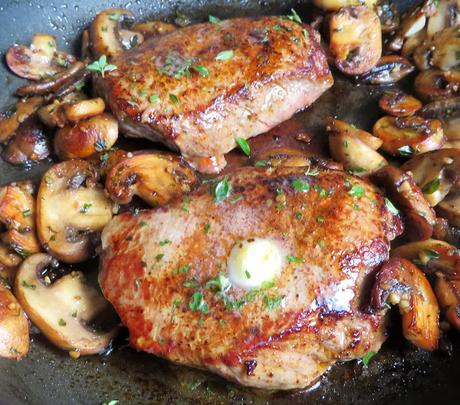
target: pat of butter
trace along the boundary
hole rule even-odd
[[[282,250],[278,244],[272,240],[260,238],[255,238],[249,240],[238,242],[233,248],[228,258],[227,265],[227,270],[229,278],[232,284],[243,289],[259,288],[263,283],[274,279],[280,273],[284,263],[284,256]]]

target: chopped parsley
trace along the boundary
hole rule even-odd
[[[245,275],[247,279],[250,279],[251,277],[251,275],[248,270],[245,270]]]
[[[105,55],[101,55],[101,57],[96,61],[90,64],[88,64],[86,68],[90,71],[94,72],[99,74],[104,78],[106,72],[109,72],[117,69],[117,66],[110,64],[107,63],[107,56]]]
[[[231,50],[226,50],[219,52],[215,58],[215,60],[220,61],[224,61],[233,58],[234,54],[233,50],[229,49]]]
[[[298,179],[294,179],[291,184],[294,189],[298,191],[308,192],[310,189],[310,185],[306,180],[299,178]]]
[[[200,65],[197,65],[192,67],[192,69],[196,71],[199,74],[204,77],[208,77],[209,76],[209,72],[207,68],[204,66]]]
[[[393,215],[398,215],[399,213],[399,211],[394,205],[388,198],[385,198],[385,205],[388,209]]]
[[[170,95],[169,93],[169,99],[172,103],[176,104],[176,105],[180,103],[180,102],[177,96],[171,93]]]
[[[92,203],[84,203],[82,207],[81,209],[80,207],[80,213],[83,213],[84,214],[88,212],[92,205]]]
[[[293,7],[291,10],[291,13],[283,17],[284,18],[295,22],[299,24],[302,24],[302,21],[300,17]]]
[[[204,226],[204,232],[207,233],[208,233],[211,227],[211,224],[210,223],[206,223]]]
[[[376,352],[371,351],[367,353],[361,358],[361,359],[364,365],[365,366],[367,367],[372,358],[378,353]]]
[[[63,327],[67,325],[66,321],[64,319],[60,318],[58,322],[58,325],[62,327]]]
[[[324,223],[325,220],[323,216],[318,216],[317,218],[316,216],[316,221],[319,223]]]
[[[260,160],[256,162],[255,163],[254,167],[270,167],[272,166],[270,162],[265,160]]]
[[[221,22],[222,20],[219,18],[212,15],[211,16],[210,14],[208,18],[210,23],[216,24]]]
[[[204,314],[208,314],[209,313],[209,309],[208,304],[204,301],[203,296],[200,292],[195,292],[192,296],[191,300],[189,303],[189,308],[193,311],[195,311],[200,312]]]
[[[246,156],[250,157],[250,153],[251,153],[249,144],[248,143],[245,139],[241,137],[237,137],[236,140],[236,142]]]
[[[430,249],[423,249],[422,252],[429,260],[433,259],[437,259],[441,256],[440,255],[437,251]]]
[[[21,283],[24,288],[27,288],[35,290],[36,289],[36,285],[34,284],[29,284],[26,280],[22,280],[22,283]]]
[[[157,254],[155,257],[155,258],[157,262],[161,261],[161,260],[164,256],[164,254]]]
[[[216,183],[213,189],[214,199],[214,201],[218,203],[221,202],[227,198],[231,192],[231,185],[229,181],[228,176],[225,176],[223,179]]]
[[[206,283],[205,288],[211,289],[212,291],[217,292],[223,293],[227,291],[231,286],[230,279],[225,276],[221,274],[218,274],[217,276],[210,280]]]
[[[139,224],[140,228],[143,228],[148,226],[148,222],[147,222],[143,220],[139,222],[141,223]]]
[[[441,182],[439,177],[435,179],[434,179],[423,186],[422,190],[424,194],[432,194],[438,190],[440,186]]]
[[[160,247],[161,246],[164,246],[168,244],[171,244],[172,242],[170,240],[166,239],[159,242]]]
[[[278,295],[265,295],[263,298],[263,302],[265,309],[270,311],[276,308],[281,306],[283,298],[282,296]]]
[[[301,258],[291,255],[287,255],[286,258],[289,263],[305,263],[305,259]]]
[[[110,21],[111,20],[114,21],[119,21],[121,18],[121,14],[117,12],[114,13],[109,16]]]
[[[159,95],[155,94],[152,95],[150,95],[149,100],[149,101],[153,103],[153,102],[157,103],[161,100],[160,99]]]
[[[175,274],[182,274],[188,272],[190,268],[190,265],[186,264],[187,265],[182,265],[177,269],[176,269],[172,272]]]
[[[364,188],[360,185],[356,184],[352,186],[352,188],[348,191],[348,195],[349,194],[356,198],[361,198],[363,197],[365,193]]]
[[[25,210],[22,213],[23,217],[27,217],[32,215],[32,211],[29,209]]]

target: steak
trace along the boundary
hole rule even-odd
[[[184,199],[176,201],[166,207],[142,211],[138,214],[124,213],[114,218],[103,231],[101,265],[99,280],[104,295],[114,306],[130,333],[130,341],[133,347],[184,365],[207,369],[245,385],[274,389],[290,389],[308,386],[337,361],[359,358],[370,351],[378,351],[385,338],[385,314],[369,314],[365,308],[374,271],[388,258],[391,240],[403,231],[400,219],[389,211],[380,192],[367,182],[342,171],[325,169],[305,173],[305,168],[243,168],[228,176],[231,189],[230,196],[218,203],[207,183]],[[250,241],[256,238],[270,239],[282,247],[287,259],[273,285],[249,290],[233,285],[222,294],[209,287],[209,282],[220,275],[227,277],[227,262],[232,248],[243,240]],[[193,304],[198,291],[204,311]],[[293,186],[301,181],[302,190]],[[270,299],[279,297],[276,306]]]
[[[226,165],[224,155],[236,146],[236,138],[246,139],[267,131],[315,101],[333,83],[324,52],[319,43],[319,35],[311,27],[278,17],[262,17],[257,19],[243,18],[226,20],[216,24],[207,23],[190,26],[165,35],[148,39],[138,47],[120,55],[111,62],[117,66],[115,70],[95,79],[96,90],[108,103],[112,111],[118,118],[122,129],[126,135],[159,141],[180,152],[194,167],[203,172],[218,172]]]

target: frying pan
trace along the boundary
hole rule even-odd
[[[0,404],[99,404],[117,399],[120,404],[164,404],[168,403],[189,404],[263,404],[318,404],[423,404],[427,403],[460,404],[460,340],[455,333],[449,334],[442,343],[442,350],[431,354],[414,348],[400,337],[397,317],[391,336],[381,351],[366,368],[356,361],[335,366],[312,388],[303,391],[283,392],[267,392],[241,387],[203,371],[177,366],[147,354],[134,352],[123,338],[116,344],[117,348],[110,355],[89,357],[73,360],[65,353],[54,348],[36,331],[32,336],[31,351],[25,359],[19,362],[0,359]],[[70,0],[59,2],[51,0],[0,0],[0,52],[4,53],[14,42],[27,44],[35,32],[48,32],[56,35],[60,49],[78,50],[78,35],[100,9],[116,6],[128,7],[140,18],[151,16],[157,18],[172,17],[177,10],[186,14],[195,22],[204,21],[209,14],[225,17],[271,14],[286,14],[292,6],[303,16],[309,15],[309,3],[304,1],[206,0],[119,1]],[[359,86],[335,74],[336,84],[309,109],[296,115],[291,122],[308,130],[313,136],[313,143],[320,151],[326,149],[322,130],[326,117],[334,115],[368,129],[378,116],[377,101],[383,89],[367,86]],[[13,181],[29,178],[38,179],[49,163],[40,164],[27,171],[0,162],[0,185]],[[0,67],[0,107],[5,110],[13,101],[11,95],[20,83],[2,63]],[[92,264],[93,272],[97,271],[97,264]],[[399,5],[407,6],[407,1]]]

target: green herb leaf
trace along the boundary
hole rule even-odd
[[[371,351],[367,353],[361,358],[361,359],[364,365],[365,366],[367,367],[372,358],[377,354],[377,352],[373,352]]]
[[[209,313],[209,309],[208,304],[204,301],[202,293],[196,292],[192,295],[192,299],[189,303],[189,308],[193,311],[195,311],[200,312],[204,314],[208,314]]]
[[[231,285],[229,278],[221,274],[218,274],[217,276],[210,280],[206,283],[205,288],[211,289],[212,291],[216,292],[220,292],[224,293],[230,289]]]
[[[206,223],[204,226],[204,232],[207,233],[208,233],[211,227],[211,224],[210,223]]]
[[[254,166],[257,167],[271,167],[271,163],[265,160],[260,160],[256,162],[255,162]]]
[[[412,156],[414,152],[413,148],[410,146],[406,145],[399,148],[398,151],[402,156]]]
[[[399,213],[399,211],[394,205],[388,198],[385,198],[385,204],[389,211],[394,215],[398,215]]]
[[[33,284],[29,284],[26,280],[22,280],[22,283],[21,283],[24,288],[28,288],[34,290],[36,289],[36,285]]]
[[[310,190],[310,185],[306,180],[299,178],[298,179],[294,179],[291,184],[294,189],[298,191],[307,192]]]
[[[263,297],[263,301],[265,308],[265,309],[270,311],[276,308],[281,306],[283,298],[282,296],[278,295],[266,295]]]
[[[251,275],[248,270],[245,270],[245,275],[247,279],[250,279],[251,277]]]
[[[174,274],[182,274],[188,272],[190,268],[190,265],[186,264],[187,265],[183,265],[173,271]]]
[[[204,66],[200,65],[197,65],[192,67],[192,69],[196,71],[199,74],[204,77],[208,77],[209,76],[209,72],[207,68]]]
[[[287,255],[286,258],[289,263],[305,263],[305,259],[301,258],[291,255]]]
[[[222,21],[221,19],[212,15],[209,15],[209,22],[214,24],[218,23]]]
[[[423,249],[422,251],[423,253],[429,260],[433,259],[437,259],[441,256],[440,255],[437,251],[430,249]]]
[[[230,49],[230,50],[221,51],[215,58],[215,60],[220,61],[224,61],[233,58],[234,54],[233,50]]]
[[[361,198],[363,197],[365,193],[364,188],[360,185],[356,184],[352,186],[352,187],[348,192],[348,194],[352,195],[352,196],[357,198]]]
[[[180,103],[180,102],[177,96],[173,94],[169,94],[169,98],[172,103],[176,104],[176,105]]]
[[[122,18],[121,17],[120,13],[114,12],[116,13],[111,14],[109,17],[110,20],[114,21],[118,21]]]
[[[241,137],[237,137],[236,140],[236,142],[246,156],[250,157],[250,147],[248,143],[245,139]]]
[[[108,72],[118,69],[115,65],[107,63],[107,56],[105,55],[101,55],[101,56],[98,60],[93,62],[93,63],[87,65],[87,70],[97,73],[104,77],[105,73]]]
[[[161,260],[164,256],[164,254],[157,254],[155,257],[155,258],[157,262]]]
[[[300,17],[293,7],[291,10],[291,14],[289,14],[286,16],[284,17],[287,19],[295,22],[299,24],[302,24],[302,21]]]
[[[423,186],[422,191],[425,194],[432,194],[438,190],[440,186],[441,182],[439,177],[438,177],[429,182]]]
[[[25,210],[22,213],[23,217],[28,217],[32,215],[32,211],[29,209]]]
[[[63,327],[67,325],[66,321],[64,319],[60,318],[58,322],[58,325],[62,327]]]
[[[141,223],[139,224],[140,228],[143,228],[148,226],[148,222],[147,222],[143,220],[139,222]]]
[[[170,240],[166,239],[159,242],[160,247],[161,246],[164,246],[168,244],[171,244],[172,242]]]
[[[176,25],[177,25],[180,27],[184,27],[191,24],[191,21],[189,17],[184,14],[180,13],[181,12],[176,11],[176,17],[174,21]]]
[[[231,185],[228,179],[228,176],[226,176],[216,184],[213,191],[215,203],[216,202],[218,203],[221,202],[227,198],[231,192]]]
[[[90,208],[91,208],[92,204],[93,203],[84,203],[82,207],[81,209],[80,207],[80,213],[84,213],[83,214],[87,213]]]
[[[160,101],[160,99],[159,95],[155,94],[151,95],[150,94],[149,100],[150,102],[154,102],[156,103]]]

